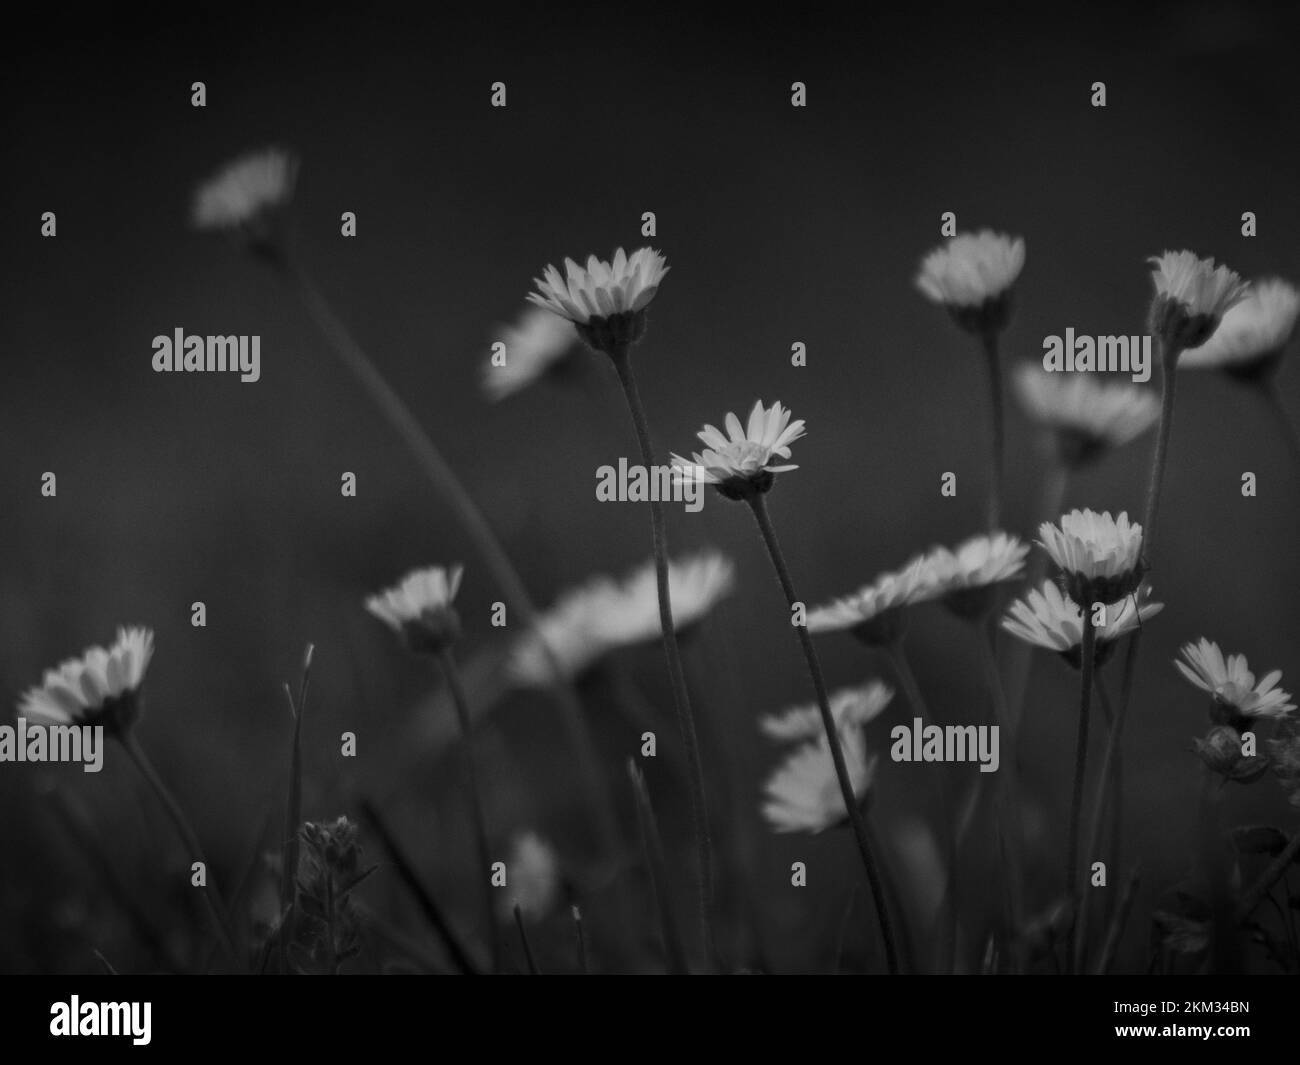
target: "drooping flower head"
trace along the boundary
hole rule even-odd
[[[1283,279],[1268,279],[1255,282],[1242,300],[1226,311],[1219,326],[1204,344],[1184,351],[1179,361],[1179,368],[1220,370],[1241,380],[1255,380],[1275,372],[1284,351],[1292,339],[1300,312],[1300,291]]]
[[[1175,660],[1175,665],[1187,680],[1213,697],[1211,718],[1214,723],[1233,727],[1239,732],[1248,731],[1253,718],[1280,718],[1296,708],[1289,693],[1277,687],[1282,675],[1280,670],[1271,671],[1257,682],[1254,673],[1249,670],[1246,657],[1238,653],[1225,658],[1217,643],[1203,638],[1180,649],[1181,659]]]
[[[1039,588],[1030,590],[1025,597],[1012,603],[1001,622],[1002,628],[1030,645],[1056,652],[1074,669],[1080,669],[1082,661],[1083,608],[1064,594],[1054,580],[1045,580]],[[1104,606],[1104,618],[1095,626],[1096,638],[1095,665],[1100,668],[1110,658],[1119,638],[1139,628],[1163,609],[1163,604],[1151,601],[1151,588],[1143,583],[1135,593]]]
[[[560,374],[570,361],[567,357],[574,351],[579,339],[573,322],[544,307],[528,306],[516,325],[503,327],[493,339],[505,347],[500,359],[493,353],[483,365],[482,387],[490,400],[499,401],[522,390],[539,379]]]
[[[564,275],[554,266],[547,266],[542,278],[534,279],[537,291],[528,295],[530,301],[572,321],[583,339],[595,350],[619,357],[644,333],[646,309],[655,296],[669,268],[663,255],[647,246],[627,256],[620,247],[609,263],[590,255],[585,268],[566,258]]]
[[[1142,525],[1129,522],[1127,514],[1122,512],[1117,520],[1108,512],[1099,513],[1085,509],[1072,511],[1061,518],[1058,526],[1046,521],[1039,526],[1039,542],[1060,570],[1066,593],[1078,603],[1087,606],[1097,602],[1110,603],[1125,597],[1137,588],[1146,569],[1141,557]]]
[[[524,915],[536,920],[544,918],[557,907],[561,890],[561,872],[559,858],[554,848],[535,831],[529,830],[515,835],[511,842],[510,854],[506,863],[509,892],[500,894],[500,911],[503,919],[509,919],[516,905]]]
[[[790,444],[805,435],[804,420],[791,421],[791,412],[778,402],[766,409],[760,400],[754,404],[745,427],[734,413],[727,413],[725,421],[727,436],[710,424],[696,435],[706,445],[704,452],[694,453],[690,461],[674,453],[671,457],[674,473],[678,479],[713,484],[723,496],[733,500],[747,500],[770,489],[777,474],[797,469],[796,465],[775,463],[777,459],[787,460],[791,457]]]
[[[1201,259],[1191,252],[1184,250],[1151,257],[1148,261],[1153,264],[1152,276],[1155,292],[1149,314],[1149,328],[1164,344],[1166,358],[1175,357],[1184,350],[1202,345],[1215,333],[1225,313],[1245,297],[1249,287],[1235,272],[1211,259]]]
[[[17,715],[43,724],[84,726],[102,725],[109,733],[124,733],[139,717],[142,683],[154,649],[153,631],[142,627],[118,628],[116,640],[109,648],[94,645],[77,658],[68,659],[44,674],[41,684],[28,690],[20,700]]]
[[[978,333],[1001,331],[1009,321],[1013,286],[1019,277],[1025,261],[1025,245],[1023,240],[984,229],[976,233],[964,233],[953,237],[944,245],[930,252],[923,260],[916,281],[918,287],[931,301],[945,306],[963,328]]]
[[[828,740],[824,733],[818,739],[803,743],[771,774],[764,787],[765,800],[762,813],[774,831],[783,833],[801,831],[817,833],[848,819]],[[860,803],[867,797],[875,771],[877,758],[868,756],[861,729],[849,728],[840,732],[840,744],[853,793]]]
[[[967,619],[978,619],[992,607],[996,593],[996,585],[1013,580],[1021,574],[1029,547],[1017,537],[1004,532],[976,535],[963,542],[954,551],[944,547],[934,548],[923,557],[924,598],[940,600],[957,616]]]
[[[455,565],[450,567],[434,566],[411,571],[395,586],[368,598],[365,603],[366,609],[404,638],[412,651],[437,654],[454,644],[461,631],[460,620],[453,603],[461,582],[464,567]]]
[[[1013,377],[1013,387],[1028,418],[1052,432],[1057,458],[1067,469],[1075,470],[1094,462],[1109,451],[1129,442],[1156,424],[1160,413],[1159,400],[1150,392],[1128,382],[1100,383],[1087,374],[1048,373],[1030,362],[1018,364]]]
[[[917,555],[898,570],[881,573],[874,581],[855,592],[809,611],[806,618],[807,630],[811,635],[839,631],[849,631],[868,646],[888,646],[901,638],[905,628],[905,607],[930,599],[932,585],[928,578],[929,570],[924,556]]]
[[[874,680],[858,686],[845,688],[832,693],[829,699],[829,706],[837,729],[848,730],[859,728],[879,716],[893,698],[893,689],[882,681]],[[815,703],[793,707],[780,714],[766,715],[759,720],[760,730],[771,739],[782,741],[812,740],[825,733],[819,707]]]
[[[265,254],[274,252],[275,222],[280,211],[292,198],[298,167],[297,157],[280,148],[267,148],[236,159],[199,187],[195,194],[192,207],[192,223],[199,229],[228,231],[242,235],[254,251]]]
[[[506,670],[514,683],[527,687],[545,687],[554,682],[557,668],[562,679],[572,680],[581,676],[607,654],[619,648],[657,640],[662,637],[654,566],[652,560],[635,569],[620,582],[602,574],[564,593],[513,646]],[[705,550],[669,562],[669,589],[675,630],[684,636],[735,588],[735,564],[720,552]]]

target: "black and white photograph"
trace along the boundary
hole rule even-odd
[[[1269,1046],[1270,976],[1300,975],[1300,369],[1300,160],[1295,11],[1286,4],[1159,1],[1143,5],[926,4],[756,7],[555,4],[47,7],[9,25],[4,41],[0,568],[0,973],[44,981],[22,1023],[39,1045],[166,1045],[163,994],[198,998],[204,986],[160,976],[870,976],[882,1010],[919,993],[886,977],[934,977],[924,995],[1004,999],[1003,976],[1063,1003],[1052,978],[1087,976],[1086,1034],[1111,1044],[1165,1039]],[[223,983],[234,1002],[266,993]]]

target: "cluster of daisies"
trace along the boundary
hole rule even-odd
[[[849,632],[870,646],[899,649],[911,609],[933,602],[974,624],[996,619],[1006,634],[1082,669],[1082,648],[1095,636],[1099,666],[1115,643],[1161,613],[1146,580],[1143,528],[1125,515],[1082,509],[1041,524],[1036,542],[1057,571],[1006,606],[1006,586],[1024,577],[1031,545],[997,526],[952,548],[935,547],[806,614],[809,634]],[[662,253],[644,248],[544,270],[523,316],[496,336],[506,355],[484,367],[483,386],[491,399],[500,400],[564,371],[589,348],[617,356],[644,333],[647,310],[670,270]],[[1167,368],[1216,369],[1244,381],[1268,381],[1292,337],[1300,310],[1300,291],[1285,281],[1267,278],[1249,286],[1229,269],[1184,251],[1155,257],[1150,327],[1165,347]],[[838,742],[854,797],[866,801],[877,766],[865,729],[888,709],[895,692],[879,680],[834,692],[828,722],[817,705],[798,706],[759,721],[760,730],[788,751],[764,785],[763,815],[776,832],[818,832],[846,820],[846,797],[834,764],[832,744]],[[655,568],[649,563],[618,579],[599,575],[561,595],[509,648],[506,668],[513,683],[532,688],[573,682],[615,650],[662,637]],[[1091,375],[1048,374],[1024,364],[1010,374],[1011,389],[1027,417],[1041,428],[1062,471],[1073,471],[1131,443],[1160,422],[1160,405],[1150,393],[1128,382],[1098,384]],[[153,632],[130,627],[108,648],[95,647],[49,671],[19,702],[20,715],[59,724],[103,724],[121,736],[138,718],[141,691],[153,652]],[[915,285],[964,329],[982,337],[997,371],[996,335],[1006,327],[1025,258],[1025,242],[986,230],[954,237],[923,259]],[[671,458],[676,477],[713,485],[725,498],[752,501],[770,489],[776,477],[795,470],[791,447],[805,435],[805,424],[780,403],[759,400],[743,422],[734,412],[697,433],[703,450]],[[1238,739],[1262,719],[1287,719],[1295,707],[1276,670],[1257,679],[1242,654],[1224,656],[1217,644],[1205,639],[1184,646],[1175,665],[1183,676],[1211,697],[1212,732],[1197,748],[1208,765],[1232,779],[1249,780],[1261,763],[1243,764]],[[273,218],[290,202],[298,165],[292,154],[274,148],[236,161],[199,189],[192,208],[195,225],[240,236],[257,251],[268,251],[278,237]],[[420,568],[364,605],[418,653],[443,654],[462,636],[455,600],[463,577],[459,565]],[[734,563],[714,550],[671,561],[667,580],[675,628],[686,633],[737,586]],[[556,855],[540,838],[528,833],[514,843],[523,903],[532,910],[553,906],[561,878]],[[1300,749],[1294,743],[1276,749],[1274,761],[1300,780]]]

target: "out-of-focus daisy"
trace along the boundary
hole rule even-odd
[[[515,643],[507,669],[515,683],[525,686],[546,686],[554,681],[552,660],[563,678],[577,678],[604,656],[617,648],[659,639],[661,634],[654,563],[645,563],[620,582],[606,576],[597,576],[560,596],[552,607],[539,617],[534,627]],[[675,629],[681,634],[695,625],[734,589],[735,574],[733,561],[717,552],[705,551],[669,562],[669,587]]]
[[[946,244],[930,252],[923,260],[916,281],[918,288],[931,300],[946,307],[963,327],[978,332],[1004,328],[1009,315],[1011,291],[1022,270],[1025,259],[1025,245],[1023,240],[984,229],[974,233],[963,233],[951,238]]]
[[[1219,326],[1204,344],[1183,352],[1179,360],[1180,368],[1221,370],[1239,378],[1252,379],[1276,369],[1283,352],[1292,339],[1300,312],[1300,292],[1286,280],[1266,279],[1254,283],[1244,298],[1225,313]]]
[[[663,255],[646,246],[628,256],[620,247],[609,263],[590,255],[585,268],[566,258],[564,275],[555,266],[547,266],[541,278],[534,279],[537,291],[528,295],[530,301],[572,321],[585,341],[596,350],[617,356],[642,335],[645,324],[645,310],[653,299],[669,268]]]
[[[1184,250],[1151,257],[1148,261],[1153,264],[1152,276],[1155,292],[1149,315],[1150,331],[1162,339],[1168,353],[1175,353],[1202,345],[1214,334],[1226,312],[1245,298],[1249,285],[1225,265],[1216,265],[1213,259],[1201,259],[1192,252]]]
[[[503,327],[494,339],[505,346],[504,362],[498,365],[490,357],[483,367],[482,382],[484,391],[491,400],[497,401],[522,390],[542,377],[558,372],[578,342],[578,336],[573,322],[544,307],[528,306],[516,325]]]
[[[202,229],[242,229],[260,236],[268,215],[285,205],[292,196],[298,167],[297,160],[290,152],[277,148],[269,148],[237,158],[199,187],[194,197],[192,208],[193,225]]]
[[[981,617],[993,603],[993,586],[1015,579],[1022,573],[1029,547],[1017,537],[1003,532],[975,536],[960,544],[955,551],[940,546],[924,556],[923,567],[924,596],[928,598],[938,599],[959,616],[970,619]]]
[[[904,625],[904,607],[929,599],[932,585],[928,578],[928,569],[924,556],[917,555],[898,570],[882,573],[870,584],[849,595],[837,599],[809,611],[806,618],[808,633],[816,634],[838,631],[850,631],[868,645],[889,645],[901,636]]]
[[[669,561],[669,591],[673,609],[674,626],[680,632],[688,630],[735,588],[735,566],[731,559],[717,551],[705,550]],[[621,590],[626,605],[622,627],[613,626],[614,632],[628,643],[657,639],[661,636],[655,568],[651,559],[626,577]]]
[[[512,840],[510,853],[506,863],[508,892],[499,895],[501,916],[508,921],[516,904],[524,915],[536,920],[543,918],[555,909],[560,898],[561,880],[560,862],[554,848],[537,833],[530,830],[516,835]]]
[[[675,475],[680,479],[712,484],[726,497],[735,500],[744,500],[770,489],[776,474],[796,469],[795,464],[774,464],[775,459],[787,460],[791,457],[790,444],[805,435],[804,420],[790,421],[791,413],[778,402],[766,409],[760,400],[754,404],[745,427],[734,413],[727,413],[725,421],[727,436],[711,425],[706,425],[697,435],[706,446],[704,452],[694,453],[690,461],[674,453],[671,457]]]
[[[461,582],[464,567],[456,565],[449,567],[434,566],[411,571],[395,586],[365,600],[366,609],[404,638],[411,650],[438,653],[453,644],[460,634],[460,619],[452,604]]]
[[[1012,603],[1001,623],[1003,629],[1033,646],[1056,652],[1075,669],[1081,668],[1081,648],[1083,636],[1083,608],[1064,594],[1053,580],[1045,580],[1039,588],[1031,590],[1025,597]],[[1151,601],[1151,589],[1143,584],[1135,593],[1105,606],[1104,622],[1096,627],[1095,663],[1100,666],[1109,658],[1118,639],[1144,624],[1163,609],[1163,604]]]
[[[116,640],[110,647],[95,646],[87,649],[80,657],[66,660],[44,674],[41,684],[28,690],[20,700],[17,715],[43,724],[62,725],[101,725],[111,732],[125,732],[139,715],[139,692],[154,649],[153,631],[142,627],[118,628]]]
[[[849,819],[834,767],[833,758],[827,738],[824,734],[817,740],[801,744],[770,776],[764,787],[765,802],[761,810],[770,826],[778,833],[802,831],[817,833]],[[875,772],[877,758],[867,756],[865,741],[860,729],[846,729],[840,735],[841,748],[854,795],[860,803],[867,795]]]
[[[844,730],[862,726],[875,719],[886,707],[893,697],[893,689],[882,682],[874,680],[862,685],[841,689],[831,694],[828,702],[837,729]],[[791,708],[780,714],[766,715],[760,719],[759,726],[761,731],[770,738],[780,741],[812,740],[825,732],[818,705],[814,703]]]
[[[1129,521],[1127,513],[1121,513],[1117,520],[1108,512],[1099,513],[1086,509],[1072,511],[1061,518],[1058,526],[1046,521],[1040,525],[1038,541],[1061,571],[1068,595],[1085,606],[1095,602],[1115,602],[1136,589],[1145,568],[1141,560],[1142,526]]]
[[[1099,458],[1108,451],[1128,443],[1155,425],[1160,416],[1160,402],[1152,393],[1129,383],[1099,383],[1086,374],[1047,373],[1031,362],[1018,364],[1013,377],[1013,387],[1029,419],[1052,432],[1058,458],[1067,469],[1077,469]]]
[[[1278,718],[1296,709],[1289,693],[1277,687],[1282,675],[1280,670],[1271,671],[1257,682],[1254,673],[1249,670],[1246,656],[1239,654],[1229,655],[1226,659],[1216,643],[1204,638],[1180,648],[1181,659],[1175,660],[1176,667],[1192,684],[1213,695],[1214,721],[1245,731],[1253,718]]]

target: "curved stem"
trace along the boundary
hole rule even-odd
[[[658,601],[663,643],[679,727],[687,759],[690,784],[692,817],[697,844],[699,867],[699,916],[703,949],[710,963],[716,964],[718,957],[712,928],[713,892],[712,846],[702,762],[696,727],[671,608],[666,520],[662,501],[651,498],[650,509]],[[648,475],[655,469],[654,450],[645,413],[631,364],[630,354],[625,348],[611,356],[626,398],[643,463]]]
[[[830,709],[828,693],[815,647],[805,625],[795,625],[796,629],[813,684],[822,721],[840,790],[863,864],[884,942],[888,968],[891,975],[898,972],[897,948],[891,919],[887,908],[885,891],[856,795],[845,762],[837,727]],[[792,609],[799,600],[762,496],[758,494],[748,500],[787,601]]]
[[[1266,406],[1284,440],[1297,472],[1300,472],[1300,435],[1285,408],[1283,404],[1275,382],[1269,381],[1260,386],[1259,390]]]
[[[988,367],[992,418],[992,465],[987,516],[989,530],[994,531],[1000,527],[1001,515],[1004,438],[1004,408],[1001,364],[998,349],[998,339],[995,330],[985,330],[981,337]]]
[[[128,730],[119,734],[123,747],[134,764],[156,795],[173,825],[192,861],[202,862],[209,881],[200,891],[214,928],[233,960],[239,958],[233,939],[226,910],[215,882],[214,873],[205,857],[198,837],[180,806],[159,775],[133,733]]]
[[[416,417],[363,349],[310,276],[301,267],[285,259],[282,272],[337,358],[361,385],[365,393],[406,446],[436,493],[450,506],[457,519],[478,548],[492,578],[525,627],[532,629],[538,613],[518,572],[484,515]],[[567,739],[575,753],[580,779],[601,845],[612,860],[617,860],[618,836],[608,784],[599,770],[594,743],[585,723],[579,701],[548,644],[541,644],[556,683],[550,689],[558,704]]]
[[[1076,920],[1081,897],[1077,880],[1079,831],[1084,789],[1092,688],[1095,666],[1095,629],[1093,623],[1093,604],[1089,603],[1084,606],[1079,721],[1076,745],[1076,756],[1065,869],[1065,892],[1075,905]],[[1072,926],[1066,940],[1066,973],[1074,973],[1075,946]]]
[[[476,879],[481,885],[482,898],[491,941],[493,970],[499,972],[502,953],[500,926],[496,919],[492,887],[490,879],[491,857],[474,744],[471,734],[471,717],[468,702],[453,654],[449,648],[441,651],[438,656],[450,689],[465,747],[470,800],[478,867]]]

